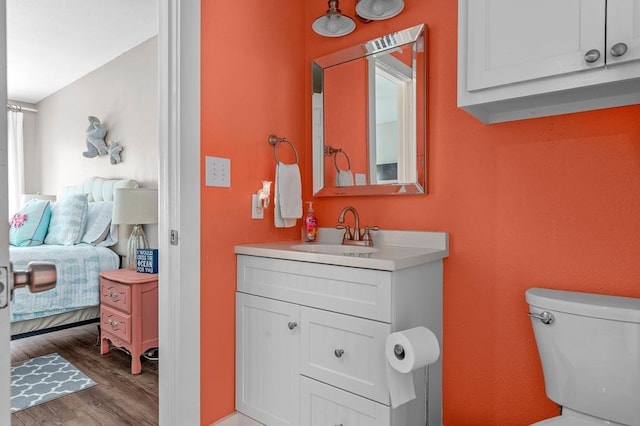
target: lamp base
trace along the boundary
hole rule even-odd
[[[125,268],[135,271],[137,266],[137,249],[141,249],[148,248],[149,246],[145,233],[144,233],[142,225],[134,225],[133,230],[128,240],[127,251],[127,255],[125,261]]]

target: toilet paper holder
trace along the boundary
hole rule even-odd
[[[405,357],[405,352],[404,347],[400,344],[395,344],[394,347],[394,353],[395,357],[399,360],[403,360]]]

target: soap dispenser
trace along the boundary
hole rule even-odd
[[[307,212],[304,218],[303,223],[302,235],[305,242],[315,242],[317,239],[317,231],[318,227],[316,215],[315,217],[313,207],[313,202],[307,202],[308,206]]]

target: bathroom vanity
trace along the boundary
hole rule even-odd
[[[417,398],[393,409],[390,403],[386,374],[385,341],[390,333],[422,325],[433,331],[442,346],[442,259],[448,256],[448,235],[442,232],[379,231],[374,233],[375,247],[340,246],[341,235],[333,229],[322,228],[318,243],[280,242],[237,246],[236,343],[236,410],[268,426],[347,425],[404,426],[425,425],[441,425],[442,360],[413,372]]]

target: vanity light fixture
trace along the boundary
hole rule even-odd
[[[312,25],[312,29],[319,34],[328,37],[338,37],[346,35],[352,32],[355,28],[355,22],[347,16],[343,15],[339,7],[339,0],[329,0],[328,3],[329,8],[326,13],[315,20]]]
[[[404,6],[403,0],[359,0],[356,5],[356,12],[359,17],[369,20],[383,20],[391,18],[399,14],[403,10]]]
[[[325,14],[317,18],[312,24],[312,28],[317,34],[328,37],[340,37],[348,34],[354,31],[356,26],[355,21],[341,12],[338,0],[328,0],[328,9]],[[403,0],[356,0],[356,17],[363,22],[367,23],[373,20],[382,20],[391,18],[397,15],[403,10],[404,6]]]

